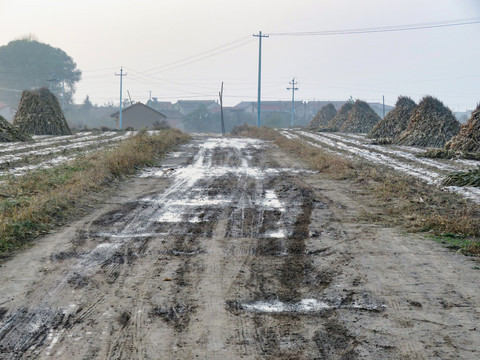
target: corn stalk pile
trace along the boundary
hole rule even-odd
[[[480,187],[480,165],[478,168],[470,170],[466,172],[454,172],[450,174],[446,178],[443,183],[446,186],[465,186]]]
[[[329,103],[321,108],[314,117],[308,126],[309,129],[314,130],[324,127],[326,127],[330,121],[334,118],[337,113],[337,112],[333,104]]]
[[[447,150],[451,150],[472,153],[478,153],[480,157],[480,105],[478,105],[476,109],[473,111],[471,116],[467,123],[461,126],[459,134],[455,136],[447,143],[445,147]]]
[[[72,135],[71,131],[66,121],[57,99],[47,88],[43,88],[36,90],[27,90],[23,91],[17,112],[12,123],[22,131],[28,134],[39,135]]]
[[[366,102],[360,100],[356,100],[352,108],[348,113],[347,119],[340,127],[338,131],[348,133],[369,133],[372,129],[381,119]]]
[[[372,130],[367,136],[368,138],[381,139],[394,139],[400,135],[406,128],[410,118],[416,106],[415,102],[411,98],[404,96],[399,96],[394,108],[380,121],[374,126]]]
[[[343,124],[343,123],[347,121],[348,117],[348,114],[353,107],[353,103],[349,102],[346,102],[339,110],[337,113],[328,124],[326,127],[318,129],[320,130],[318,131],[338,131]]]
[[[419,157],[433,158],[450,159],[462,159],[475,160],[480,161],[480,152],[475,153],[469,152],[460,151],[452,150],[448,150],[443,148],[441,149],[430,149],[423,153],[416,155]]]
[[[460,131],[460,125],[451,111],[442,102],[435,98],[430,96],[425,96],[414,110],[410,118],[406,129],[400,134],[394,143],[401,145],[427,147],[442,147],[454,136]]]
[[[23,133],[18,129],[12,125],[5,119],[0,115],[0,142],[7,142],[32,141],[31,137]]]

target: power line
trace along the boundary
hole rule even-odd
[[[461,19],[436,22],[423,23],[399,25],[376,27],[333,30],[329,30],[306,32],[291,32],[269,33],[272,36],[317,36],[340,35],[363,34],[369,33],[386,32],[404,31],[426,29],[447,27],[460,26],[480,23],[480,18],[475,18]]]
[[[216,47],[188,57],[184,58],[162,65],[149,69],[138,73],[149,76],[155,73],[167,71],[175,68],[197,62],[210,57],[232,50],[236,48],[244,45],[252,39],[248,36],[243,36],[243,37]],[[167,68],[169,69],[158,71],[156,70]]]

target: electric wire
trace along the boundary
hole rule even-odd
[[[475,18],[461,19],[453,20],[449,20],[437,22],[422,23],[402,25],[397,25],[377,27],[348,29],[302,32],[289,32],[269,33],[268,36],[318,36],[341,35],[362,34],[384,32],[406,31],[437,28],[459,26],[475,24],[480,23],[480,18]]]

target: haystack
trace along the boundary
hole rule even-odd
[[[351,133],[369,133],[372,129],[381,119],[369,105],[365,102],[360,100],[356,100],[352,108],[348,113],[347,120],[343,123],[339,129],[340,132]]]
[[[31,91],[27,90],[23,91],[17,112],[12,123],[22,131],[28,134],[39,135],[71,135],[71,131],[66,121],[57,99],[46,87],[40,89]]]
[[[337,112],[333,104],[329,103],[321,108],[314,117],[308,126],[308,128],[313,130],[318,129],[324,127],[326,127],[330,121],[334,118],[337,113]]]
[[[367,137],[378,139],[396,139],[406,128],[410,118],[416,106],[415,102],[411,98],[404,96],[399,96],[394,108],[381,120],[375,125]]]
[[[12,125],[5,119],[0,115],[0,142],[9,142],[32,141],[31,137],[23,133],[15,127]]]
[[[439,100],[431,96],[426,96],[421,101],[417,107],[413,111],[406,129],[401,133],[395,143],[400,145],[404,145],[426,147],[442,147],[455,135],[460,131],[460,125],[451,111]]]
[[[348,114],[353,107],[353,103],[349,102],[346,102],[339,110],[337,113],[328,124],[325,128],[319,130],[328,131],[338,131],[343,124],[343,123],[347,121],[348,117]]]
[[[462,125],[459,133],[455,136],[447,143],[445,147],[447,150],[458,151],[469,153],[480,153],[480,103],[470,117],[466,124]]]

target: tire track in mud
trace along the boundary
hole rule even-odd
[[[168,180],[168,187],[151,190],[139,198],[128,201],[97,218],[76,235],[68,252],[53,254],[49,263],[53,268],[27,295],[21,307],[8,309],[0,318],[0,353],[5,359],[42,358],[53,356],[58,359],[125,358],[140,359],[173,358],[252,358],[265,357],[274,359],[332,357],[351,359],[359,342],[345,328],[339,315],[340,311],[370,311],[353,294],[323,293],[337,273],[330,268],[337,269],[345,258],[333,252],[324,251],[325,243],[312,243],[312,231],[321,232],[312,223],[320,213],[326,216],[322,223],[332,233],[340,231],[329,210],[329,204],[298,178],[299,171],[268,166],[267,145],[257,140],[217,138],[197,138],[191,146],[183,146],[183,159],[176,164],[150,169],[138,176],[146,181]],[[282,311],[269,311],[276,306]],[[268,310],[259,310],[258,304]]]

